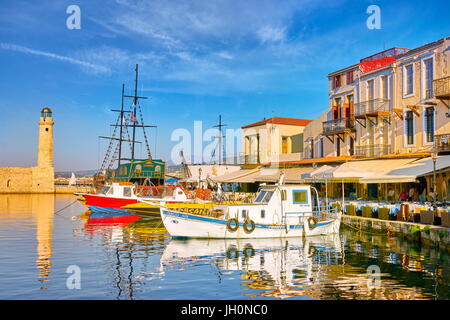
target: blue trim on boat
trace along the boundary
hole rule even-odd
[[[90,205],[92,206],[89,206],[90,210],[95,213],[111,213],[124,215],[125,214],[129,214],[129,212],[125,210],[121,209],[107,208],[106,207],[94,206]]]
[[[165,210],[162,210],[162,214],[165,215],[184,219],[191,220],[198,220],[200,221],[226,225],[228,221],[220,219],[212,218],[204,216],[200,216],[183,213]],[[259,224],[255,224],[255,228],[266,229],[285,229],[285,225],[279,225]],[[302,229],[304,225],[289,225],[289,229]],[[318,226],[324,226],[329,224],[334,221],[325,221],[325,222],[318,223],[317,227]],[[244,223],[240,221],[239,226],[243,227]]]

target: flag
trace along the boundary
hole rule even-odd
[[[134,124],[138,124],[138,122],[134,115],[134,113],[131,113],[130,121],[136,123]]]

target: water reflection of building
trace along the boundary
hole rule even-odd
[[[242,240],[189,240],[185,241],[173,240],[168,244],[161,258],[161,269],[186,269],[202,264],[213,264],[222,275],[226,271],[241,271],[240,285],[245,295],[258,298],[265,297],[280,299],[299,297],[317,299],[355,299],[404,300],[432,298],[436,288],[436,294],[445,290],[444,286],[438,287],[439,282],[447,283],[442,277],[445,271],[440,265],[431,264],[427,266],[424,262],[429,255],[413,252],[411,247],[398,240],[375,237],[342,234],[332,237],[280,240],[276,239]],[[378,265],[381,270],[381,286],[373,289],[370,284],[370,275],[366,268],[371,265]]]
[[[53,215],[54,217],[54,195],[50,194],[9,194],[0,196],[0,212],[5,213],[4,217],[10,219],[16,220],[34,218],[36,229],[36,241],[37,245],[36,250],[37,251],[36,266],[39,270],[39,274],[38,278],[42,285],[41,289],[45,289],[49,286],[45,285],[48,280],[52,265],[51,261],[52,253]]]
[[[36,220],[37,259],[36,264],[39,270],[39,280],[42,282],[47,281],[49,274],[51,270],[52,244],[53,218],[54,216],[54,195],[50,194],[44,195],[31,195],[31,210]]]

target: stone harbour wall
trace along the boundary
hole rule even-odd
[[[450,228],[439,226],[429,225],[417,223],[398,221],[384,220],[364,217],[343,215],[342,218],[342,224],[347,226],[367,232],[386,235],[392,237],[397,237],[406,239],[411,241],[415,241],[420,243],[445,249],[450,251]]]

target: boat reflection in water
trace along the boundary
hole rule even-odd
[[[339,235],[328,235],[312,237],[283,239],[255,239],[215,240],[172,240],[167,246],[161,258],[161,264],[163,268],[189,268],[189,264],[211,261],[222,273],[228,271],[242,271],[241,280],[241,285],[250,289],[257,289],[245,294],[252,297],[288,298],[305,295],[305,290],[297,286],[300,278],[303,287],[316,285],[321,276],[321,269],[314,266],[321,265],[338,265],[341,260],[342,250]]]
[[[102,248],[106,254],[106,258],[103,262],[106,268],[113,271],[110,281],[112,285],[113,293],[116,299],[124,299],[133,300],[144,284],[141,280],[143,274],[159,277],[164,274],[154,267],[141,263],[145,260],[151,260],[152,250],[148,249],[152,247],[159,248],[164,246],[167,236],[164,228],[161,228],[161,221],[136,215],[129,213],[92,212],[89,210],[80,215],[86,219],[84,226],[84,232],[91,239],[100,238]],[[155,271],[151,272],[145,271],[148,267]]]
[[[161,268],[167,272],[169,269],[184,270],[204,264],[210,264],[217,268],[217,273],[225,277],[234,277],[237,271],[240,275],[240,285],[243,295],[251,298],[344,299],[367,299],[392,300],[429,299],[437,296],[448,297],[447,289],[438,283],[445,283],[441,265],[433,263],[426,265],[423,256],[418,255],[412,256],[413,251],[399,239],[390,239],[356,234],[350,230],[345,230],[339,235],[284,239],[210,240],[171,240],[161,257]],[[372,280],[373,273],[368,272],[368,266],[379,266],[380,271],[377,275],[381,281],[378,287]]]

